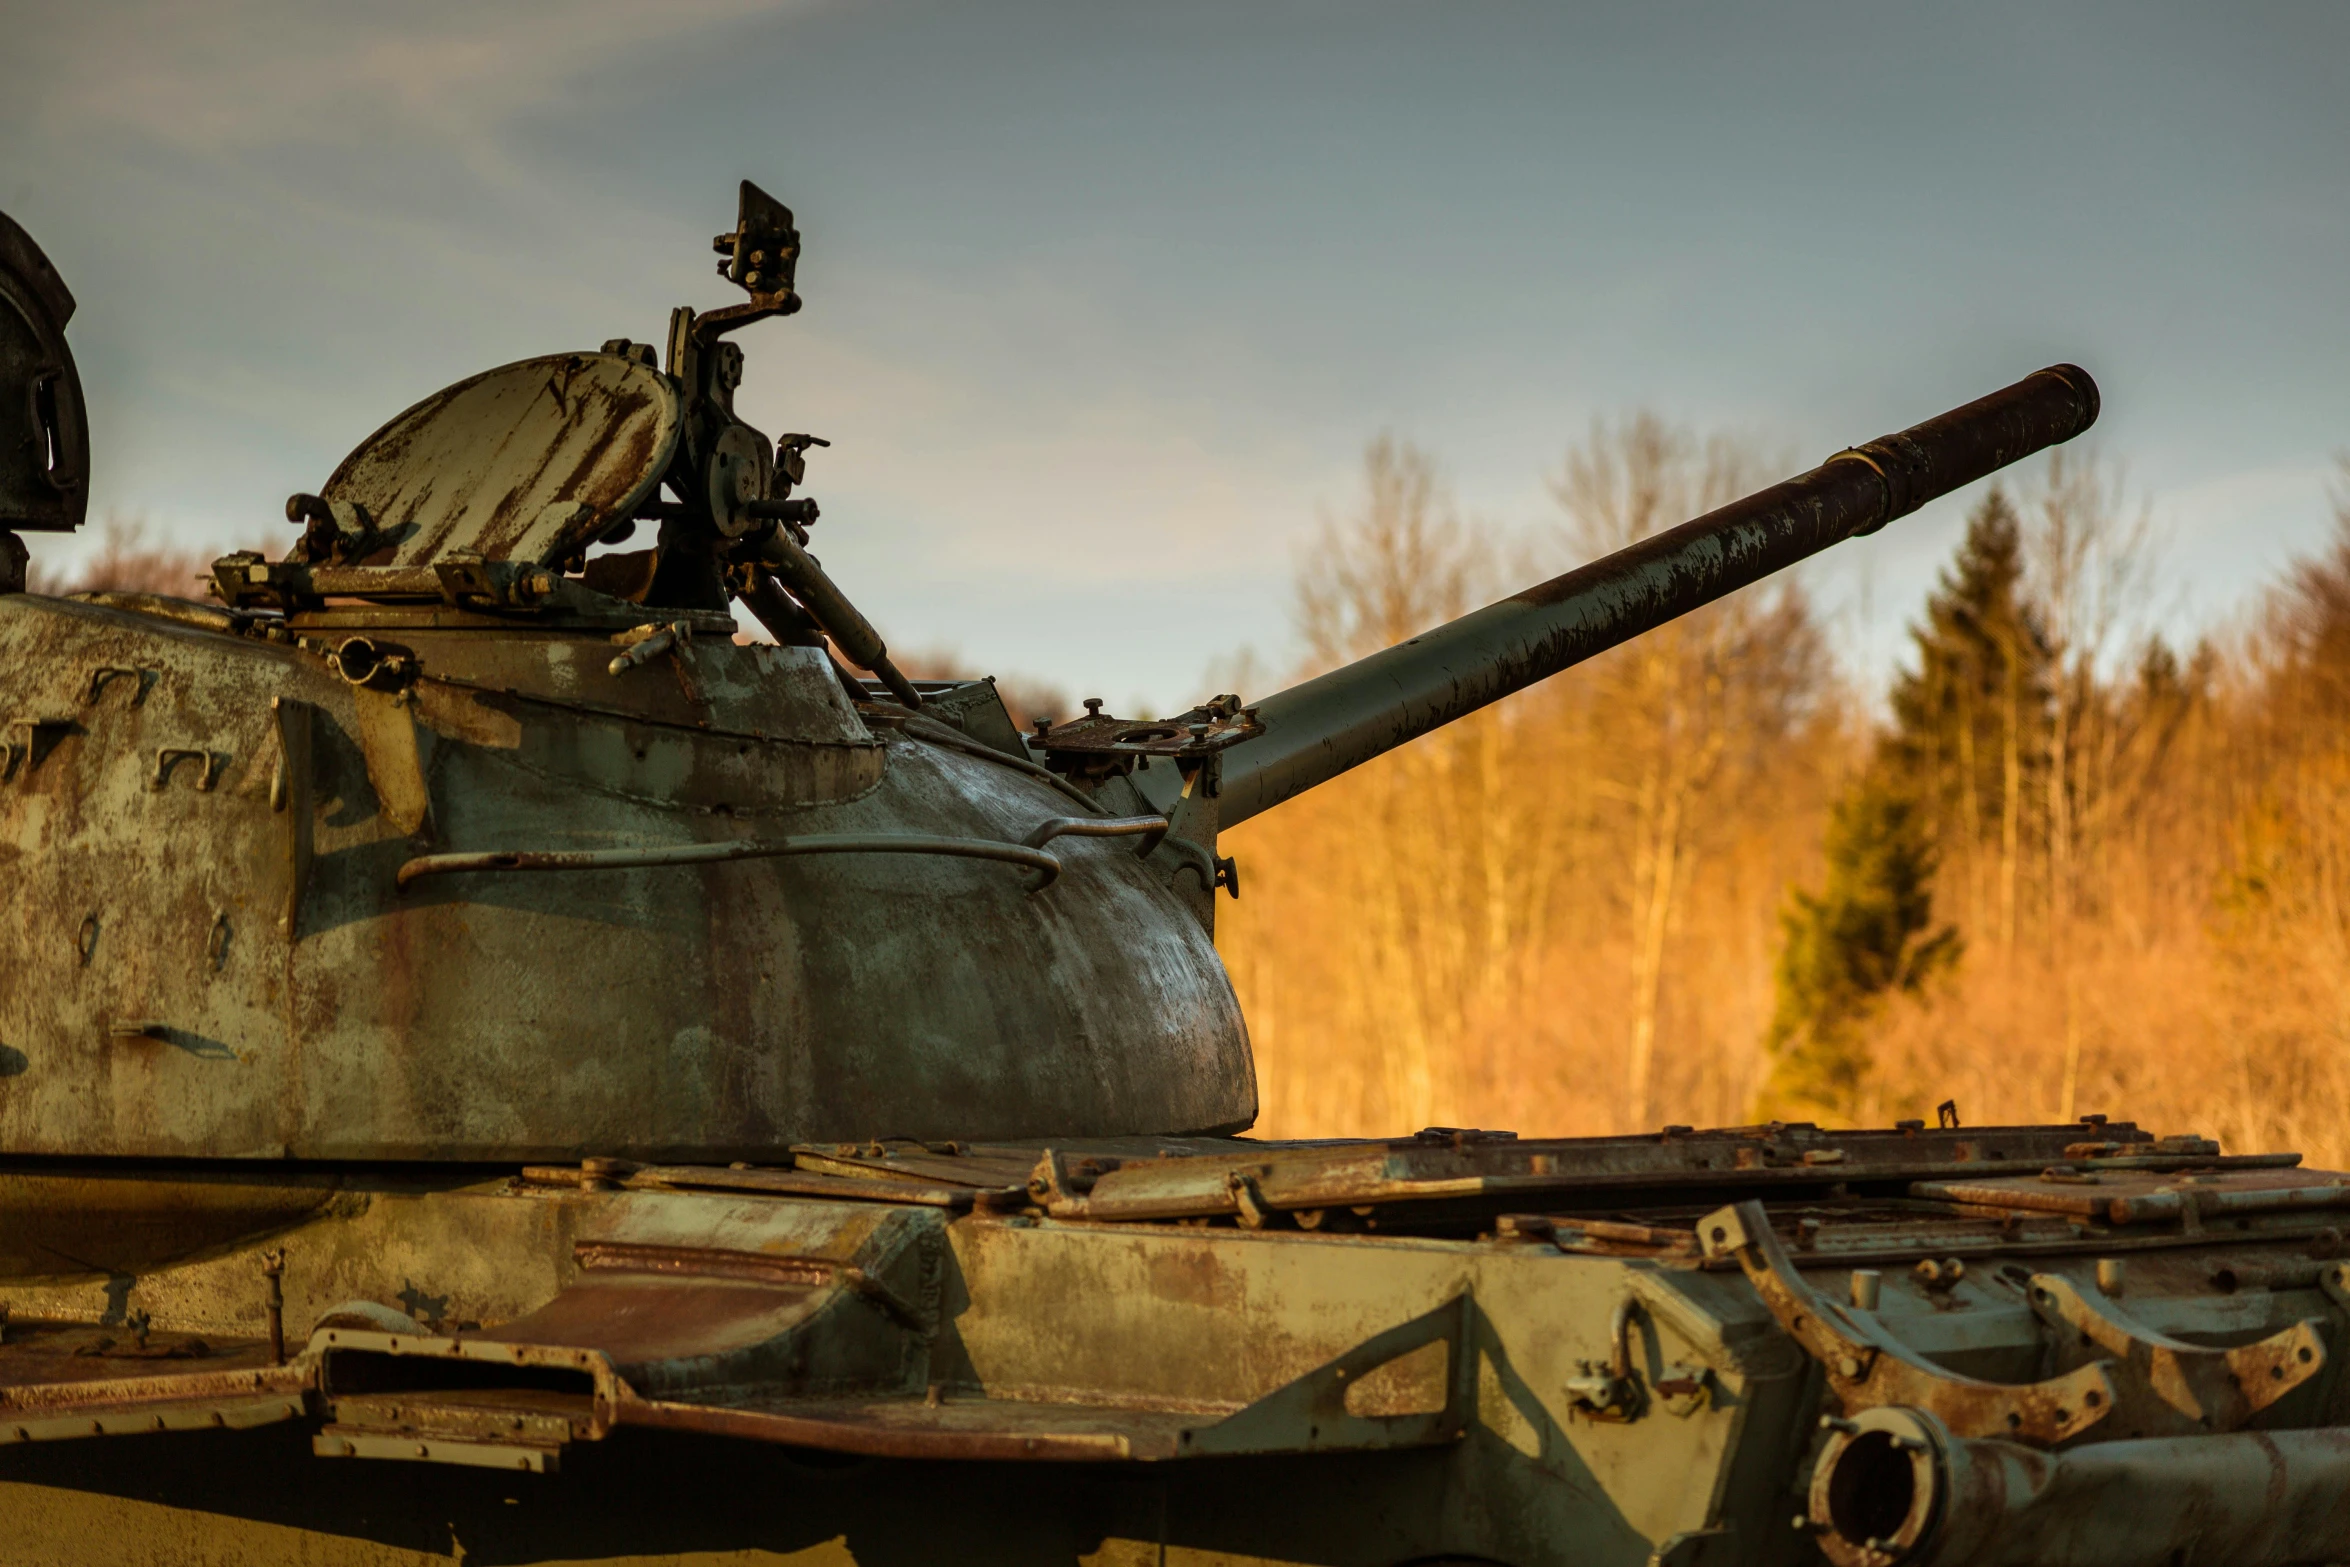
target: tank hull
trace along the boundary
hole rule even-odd
[[[2117,1126],[1832,1133],[1781,1126],[1575,1142],[1449,1131],[1378,1143],[1271,1144],[1219,1138],[803,1145],[757,1169],[599,1162],[502,1170],[15,1167],[0,1212],[0,1490],[29,1561],[116,1561],[129,1537],[156,1563],[1169,1561],[1607,1563],[2159,1562],[2223,1524],[2237,1564],[2338,1559],[2350,1537],[2331,1479],[2350,1451],[2350,1391],[2336,1354],[2350,1328],[2343,1178]],[[51,1238],[69,1231],[112,1249],[99,1270],[60,1274]],[[2269,1471],[2303,1503],[2263,1512],[2245,1487]]]

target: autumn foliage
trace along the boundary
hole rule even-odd
[[[2108,467],[2060,452],[1981,500],[1879,703],[1862,700],[1798,584],[1769,584],[1683,619],[1230,832],[1248,896],[1222,908],[1219,939],[1253,1027],[1268,1135],[1334,1135],[1442,1124],[1567,1135],[1788,1116],[1882,1126],[1955,1098],[1970,1123],[2109,1115],[2342,1163],[2350,1154],[2350,505],[2329,553],[2296,566],[2237,631],[2182,649],[2127,629],[2153,589],[2147,547]],[[1360,505],[1328,523],[1299,575],[1299,623],[1312,671],[1424,630],[1514,582],[1547,575],[1701,511],[1770,477],[1745,449],[1637,418],[1592,430],[1557,475],[1558,528],[1514,549],[1452,516],[1425,456],[1389,441],[1371,447]]]

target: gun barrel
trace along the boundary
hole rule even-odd
[[[2085,370],[2061,364],[1900,433],[1834,455],[1821,466],[1399,644],[1276,694],[1255,706],[1265,731],[1225,754],[1217,817],[1232,826],[1401,745],[1848,538],[1869,533],[1939,497],[2091,427],[2099,412],[2099,390]]]

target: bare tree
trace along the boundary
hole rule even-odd
[[[1668,943],[1694,859],[1708,843],[1706,804],[1723,782],[1724,757],[1754,715],[1738,710],[1754,700],[1759,633],[1787,634],[1788,589],[1780,589],[1774,616],[1771,596],[1741,595],[1695,612],[1599,660],[1591,675],[1605,710],[1606,749],[1617,765],[1602,768],[1600,789],[1622,809],[1620,882],[1629,934],[1629,1022],[1623,1065],[1625,1126],[1637,1130],[1651,1123],[1655,1058]],[[1617,422],[1595,421],[1585,440],[1570,450],[1551,490],[1566,517],[1566,537],[1577,554],[1593,559],[1733,500],[1765,483],[1766,462],[1752,444],[1722,434],[1703,439],[1643,411]]]
[[[1433,1122],[1456,1100],[1464,1020],[1508,941],[1506,929],[1496,930],[1492,905],[1502,878],[1494,842],[1507,828],[1496,819],[1498,715],[1487,713],[1424,739],[1347,781],[1353,837],[1343,850],[1355,983],[1367,988],[1348,1009],[1377,1048],[1376,1097],[1387,1115],[1415,1125]],[[1445,494],[1431,458],[1407,442],[1383,435],[1365,449],[1361,499],[1347,515],[1327,514],[1298,571],[1296,622],[1313,672],[1393,645],[1466,612],[1492,583],[1495,550],[1490,533],[1465,522]]]
[[[43,567],[37,559],[27,581],[30,591],[57,595],[97,591],[147,593],[198,599],[207,594],[212,562],[226,551],[177,544],[155,537],[146,519],[110,515],[97,530],[98,550],[74,568],[59,570]]]
[[[2046,955],[2059,974],[2063,1048],[2057,1098],[2057,1119],[2070,1122],[2076,1111],[2083,1051],[2084,1022],[2073,960],[2081,876],[2081,828],[2107,825],[2109,744],[2117,737],[2099,677],[2125,614],[2145,603],[2153,578],[2150,511],[2127,509],[2124,475],[2117,465],[2060,447],[2054,450],[2022,497],[2029,582],[2040,612],[2055,689],[2046,711]],[[2002,925],[2004,942],[2013,944],[2012,891]]]

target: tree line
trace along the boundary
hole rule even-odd
[[[2350,491],[2329,549],[2292,567],[2239,628],[2180,647],[2140,629],[2154,589],[2148,531],[2109,465],[2062,450],[1980,496],[1877,701],[1865,699],[1799,581],[1772,582],[1720,602],[1347,776],[1228,835],[1248,869],[1248,899],[1224,909],[1219,939],[1256,1033],[1267,1135],[1329,1135],[1440,1124],[1588,1134],[1776,1118],[1884,1125],[1956,1098],[1969,1122],[2067,1120],[2092,1112],[2339,1160],[2350,1148]],[[1696,515],[1775,476],[1750,446],[1638,416],[1595,425],[1554,475],[1555,527],[1514,541],[1458,517],[1425,454],[1391,439],[1369,447],[1358,504],[1329,518],[1298,572],[1297,619],[1310,673],[1418,633],[1492,596]]]

